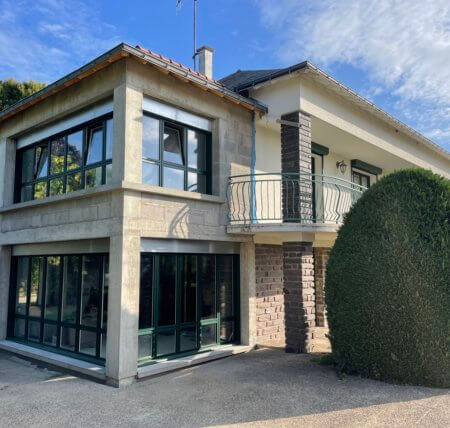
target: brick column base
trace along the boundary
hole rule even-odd
[[[285,300],[285,320],[286,352],[299,353],[312,351],[312,346],[311,342],[312,332],[315,326],[315,301],[314,278],[314,258],[312,244],[311,242],[287,242],[283,244],[283,269]]]
[[[330,248],[320,247],[314,247],[315,281],[315,290],[316,318],[316,325],[319,327],[328,327],[327,317],[326,317],[325,294],[325,282],[326,268],[330,252]]]
[[[283,253],[281,245],[255,244],[255,251],[256,298],[256,340],[257,344],[274,346],[285,346],[285,341],[284,301],[283,288]]]

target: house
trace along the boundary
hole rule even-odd
[[[100,377],[116,387],[146,376],[246,350],[257,344],[280,345],[293,352],[315,351],[326,345],[326,314],[323,298],[326,261],[344,215],[365,189],[384,175],[403,167],[420,166],[449,177],[450,154],[307,62],[283,69],[237,72],[217,82],[212,76],[212,48],[199,48],[200,73],[144,48],[121,44],[86,65],[0,113],[0,348]]]

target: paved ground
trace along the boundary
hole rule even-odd
[[[319,366],[310,360],[310,356],[286,354],[279,350],[262,349],[144,381],[119,390],[86,380],[40,368],[0,351],[0,427],[38,427],[149,426],[153,427],[216,426],[232,424],[246,424],[256,426],[341,426],[345,427],[400,426],[450,427],[450,390],[399,386],[351,377],[339,380],[331,369]]]

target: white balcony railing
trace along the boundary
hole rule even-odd
[[[339,224],[343,221],[344,216],[364,191],[365,187],[340,178],[327,176],[319,174],[271,173],[257,174],[233,176],[229,178],[228,187],[229,221],[231,225],[244,224],[242,225],[281,223],[297,223],[310,224],[314,223]]]

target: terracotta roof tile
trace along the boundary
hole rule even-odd
[[[171,64],[181,68],[187,71],[192,74],[196,75],[209,81],[213,82],[218,85],[223,87],[224,85],[223,83],[217,80],[210,78],[204,74],[189,67],[185,65],[175,61],[160,54],[143,47],[139,45],[135,47],[145,53],[157,58],[169,64]]]

